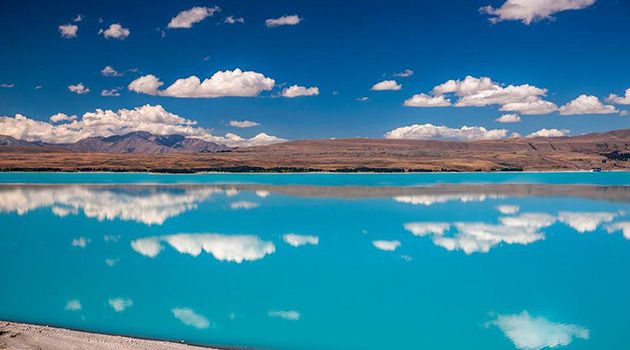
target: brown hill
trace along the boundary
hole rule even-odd
[[[157,154],[153,155],[137,154],[70,153],[54,154],[25,152],[23,148],[14,152],[11,147],[1,147],[0,170],[35,170],[45,168],[51,170],[88,170],[189,172],[198,171],[424,171],[475,171],[538,170],[544,171],[561,170],[589,170],[597,167],[606,170],[630,170],[630,129],[571,137],[539,138],[521,138],[501,140],[468,141],[403,140],[366,139],[306,140],[294,141],[267,146],[239,148],[223,153]]]

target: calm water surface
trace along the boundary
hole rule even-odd
[[[37,174],[0,174],[0,319],[55,325],[78,329],[223,346],[268,349],[529,349],[564,347],[568,349],[628,349],[630,334],[630,173],[512,174],[360,174],[245,175],[223,174],[173,176],[138,174]]]

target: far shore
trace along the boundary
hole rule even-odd
[[[51,350],[83,349],[104,350],[121,350],[125,349],[152,350],[219,350],[219,348],[206,347],[166,341],[130,337],[73,330],[63,328],[40,325],[4,321],[0,321],[0,349],[13,349],[28,350],[32,349]]]

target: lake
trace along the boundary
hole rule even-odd
[[[569,349],[623,349],[630,343],[630,172],[597,173],[285,174],[208,174],[204,175],[0,173],[0,319],[58,326],[82,330],[237,348],[274,349],[539,349],[565,346]]]

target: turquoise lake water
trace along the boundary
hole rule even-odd
[[[630,172],[603,173],[399,174],[218,174],[196,175],[0,173],[0,319],[52,325],[84,330],[213,345],[262,349],[539,349],[557,347],[569,349],[629,349],[630,331]]]

